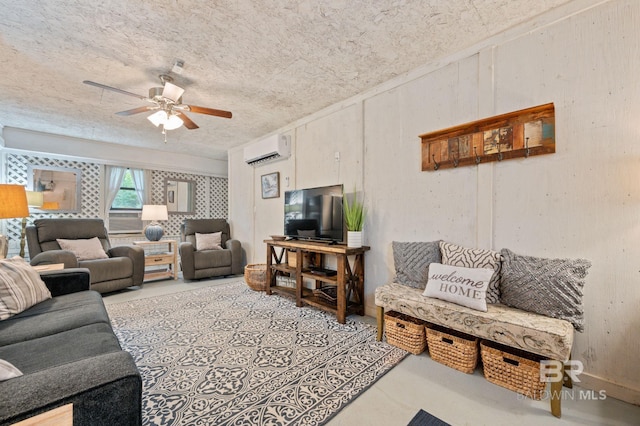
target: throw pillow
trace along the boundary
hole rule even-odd
[[[56,240],[62,249],[73,252],[78,261],[86,260],[105,259],[109,258],[109,257],[104,250],[98,237],[94,237],[90,239],[77,239],[73,240],[61,239]]]
[[[222,250],[221,242],[222,232],[217,232],[215,233],[203,233],[205,234],[197,233],[195,234],[196,240],[196,250]]]
[[[428,280],[429,263],[441,263],[441,257],[439,245],[439,241],[429,242],[399,242],[393,241],[392,246],[396,276],[394,282],[405,285],[410,287],[424,289]]]
[[[13,378],[18,377],[24,375],[21,371],[12,364],[7,361],[0,359],[0,382]]]
[[[494,270],[487,292],[487,302],[491,304],[499,303],[500,300],[499,287],[501,271],[501,256],[499,252],[485,249],[475,249],[462,247],[451,243],[441,242],[440,247],[442,258],[442,263],[448,265],[461,266],[469,268],[489,268]]]
[[[43,301],[51,298],[50,292],[40,277],[39,273],[19,256],[13,258],[0,260],[0,320],[4,320],[25,310]]]
[[[494,270],[487,268],[470,268],[433,263],[429,267],[429,278],[423,295],[440,299],[481,311],[487,312],[486,297],[486,292]]]
[[[501,301],[506,305],[555,318],[564,319],[571,322],[577,331],[582,332],[584,328],[584,315],[582,301],[584,284],[591,262],[583,259],[553,259],[519,255],[507,249],[501,251],[503,259],[501,290]]]

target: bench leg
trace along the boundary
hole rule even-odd
[[[567,374],[567,370],[571,370],[571,366],[565,364],[563,378],[563,383],[565,387],[572,389],[573,385],[571,375]],[[571,354],[568,359],[571,360]]]
[[[561,410],[562,388],[563,383],[562,379],[557,381],[552,381],[550,384],[550,404],[551,412],[555,417],[560,418],[561,416]]]
[[[377,341],[382,341],[382,337],[384,329],[384,307],[378,305],[377,310]]]

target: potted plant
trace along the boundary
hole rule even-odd
[[[347,228],[347,246],[353,248],[362,247],[362,231],[366,214],[363,202],[358,201],[356,192],[354,187],[353,200],[350,204],[349,199],[347,194],[343,194],[343,206],[345,219],[345,223]]]

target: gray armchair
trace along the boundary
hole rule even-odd
[[[243,274],[241,242],[230,238],[230,228],[228,222],[224,219],[186,219],[180,227],[181,241],[179,248],[183,276],[184,280],[190,280],[220,276]],[[197,250],[195,233],[204,234],[222,232],[221,243],[222,249],[214,250]]]
[[[33,226],[26,227],[26,235],[31,265],[63,263],[65,268],[88,268],[91,276],[91,289],[103,293],[111,292],[132,286],[141,286],[143,281],[145,264],[143,247],[135,246],[121,246],[111,247],[106,228],[102,219],[36,219]],[[89,238],[97,237],[108,257],[107,259],[78,260],[73,252],[61,249],[56,239],[76,240]]]

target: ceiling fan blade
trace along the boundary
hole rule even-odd
[[[171,100],[177,103],[182,96],[185,90],[180,87],[173,84],[169,82],[165,82],[162,94],[162,96]]]
[[[138,95],[127,91],[109,86],[91,81],[87,80],[83,81],[84,84],[91,85],[100,88],[112,91],[122,94],[138,98],[138,99],[145,100],[147,99],[147,97]]]
[[[175,112],[176,115],[183,120],[185,128],[192,130],[200,127],[197,125],[185,114],[181,112]]]
[[[190,105],[184,105],[188,111],[201,114],[205,114],[215,116],[226,118],[232,118],[232,113],[228,111],[221,110],[203,107]]]
[[[144,107],[140,107],[128,110],[118,112],[115,114],[122,116],[129,116],[131,115],[149,111],[156,109],[158,109],[150,106],[142,106]]]

